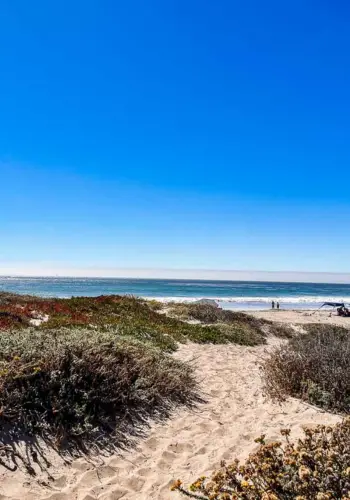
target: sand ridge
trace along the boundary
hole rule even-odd
[[[248,347],[233,345],[207,345],[187,344],[180,347],[174,356],[194,364],[207,402],[194,410],[178,409],[172,418],[165,423],[153,425],[146,439],[140,441],[137,448],[121,455],[116,454],[107,458],[100,457],[99,464],[81,458],[76,460],[69,466],[59,465],[51,473],[56,480],[44,484],[32,479],[21,470],[11,473],[1,468],[0,500],[25,500],[127,500],[136,499],[179,500],[179,493],[170,493],[169,488],[174,479],[181,478],[186,484],[200,475],[209,473],[220,464],[220,460],[229,460],[235,457],[243,458],[257,446],[253,440],[263,432],[270,438],[278,438],[280,428],[291,426],[293,436],[301,435],[302,425],[321,423],[336,423],[340,418],[316,409],[291,398],[281,407],[266,400],[262,393],[259,366],[259,361],[264,355],[266,346]],[[275,339],[271,339],[268,349],[279,342]]]

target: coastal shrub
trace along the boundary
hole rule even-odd
[[[290,338],[294,336],[295,332],[289,325],[274,322],[252,316],[243,312],[227,310],[215,307],[209,304],[182,304],[172,304],[169,310],[169,313],[184,320],[195,320],[205,324],[220,325],[221,329],[223,325],[233,325],[237,331],[244,333],[243,338],[248,338],[252,339],[257,338],[264,338],[263,343],[267,334],[283,338]]]
[[[350,331],[350,325],[349,323],[349,328],[346,328],[341,326],[323,323],[311,323],[307,324],[303,324],[302,326],[304,331],[305,331],[311,334],[317,334],[323,331],[326,335],[330,333],[336,333],[334,334],[341,333],[346,331]]]
[[[0,330],[4,330],[6,329],[19,327],[23,326],[27,326],[29,323],[28,319],[24,316],[23,316],[16,311],[15,312],[7,310],[1,310],[1,307],[0,309]]]
[[[350,331],[343,328],[330,325],[308,325],[308,334],[300,334],[272,352],[263,364],[263,379],[266,393],[275,400],[282,401],[288,396],[299,397],[325,409],[350,413],[350,372],[349,368],[350,350]]]
[[[176,404],[190,404],[196,397],[197,386],[191,367],[144,343],[118,337],[114,334],[83,329],[61,329],[56,331],[32,329],[26,330],[5,332],[0,335],[0,431],[13,438],[23,432],[30,435],[38,435],[54,440],[60,445],[68,441],[83,442],[97,441],[107,434],[126,435],[130,429],[134,431],[151,417],[160,418],[167,416]]]
[[[284,443],[279,441],[267,443],[263,435],[255,441],[261,444],[257,451],[251,454],[244,464],[240,464],[237,459],[228,465],[224,463],[210,478],[203,476],[196,480],[188,489],[184,488],[180,480],[175,481],[172,488],[188,497],[207,500],[286,500],[290,499],[305,500],[326,500],[335,499],[350,500],[350,418],[335,426],[319,426],[304,430],[304,437],[296,443],[291,442],[289,436],[291,432],[287,429],[280,431],[284,438]]]
[[[154,299],[147,301],[147,304],[150,309],[154,311],[163,311],[166,306],[166,304],[158,301]]]
[[[216,324],[215,328],[221,332],[219,333],[227,338],[226,343],[232,343],[240,345],[251,346],[261,345],[266,343],[266,337],[264,333],[260,330],[256,330],[251,328],[243,322],[243,323],[230,324],[220,323]],[[225,343],[223,340],[221,343]]]
[[[118,324],[119,325],[106,325],[98,327],[99,331],[107,332],[124,338],[135,339],[144,343],[149,344],[162,350],[170,353],[176,351],[177,347],[177,343],[173,337],[169,334],[161,332],[159,329],[147,325],[134,323],[132,321]]]
[[[39,329],[51,331],[62,327],[73,328],[89,328],[101,330],[114,331],[121,335],[132,337],[148,342],[164,350],[171,351],[176,350],[176,342],[221,343],[236,342],[249,345],[256,345],[265,342],[265,334],[259,327],[255,319],[246,315],[238,316],[238,321],[231,323],[236,326],[230,330],[207,324],[192,324],[177,317],[170,317],[162,313],[155,301],[148,302],[144,300],[130,296],[75,297],[70,299],[49,299],[8,294],[0,295],[0,310],[7,314],[15,314],[22,319],[15,324],[20,328],[26,327],[31,320],[39,315],[48,319],[40,325]],[[6,320],[2,326],[0,317],[0,329],[5,330],[15,325],[13,321]],[[231,313],[227,311],[222,313]]]
[[[286,324],[273,322],[269,322],[266,327],[266,329],[270,335],[274,336],[279,338],[290,339],[296,336],[296,330],[293,329],[290,325]]]
[[[216,307],[209,304],[189,304],[188,309],[188,317],[199,321],[203,323],[211,324],[219,321],[223,321],[225,314],[225,312],[229,312]]]
[[[171,305],[169,312],[183,319],[193,319],[205,324],[224,323],[245,322],[257,328],[259,328],[265,322],[242,312],[237,312],[216,307],[210,304],[192,304],[190,303],[186,304],[182,303],[178,304],[175,303]]]

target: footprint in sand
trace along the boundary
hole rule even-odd
[[[161,459],[156,463],[156,467],[163,471],[168,471],[171,467],[172,463],[170,462],[172,461]]]
[[[67,494],[63,493],[54,493],[44,499],[45,500],[69,500],[69,496]]]
[[[146,478],[152,475],[153,474],[153,470],[150,468],[145,468],[147,467],[143,468],[142,468],[137,471],[139,476]]]
[[[75,489],[83,488],[88,489],[86,488],[91,488],[100,483],[99,477],[97,473],[97,469],[93,469],[95,470],[90,470],[84,473],[80,478],[77,484]]]
[[[159,443],[158,439],[154,438],[150,438],[145,441],[145,447],[150,449],[150,450],[154,451],[159,447]]]
[[[122,498],[126,498],[126,495],[130,494],[130,491],[120,488],[114,488],[116,489],[112,489],[105,493],[101,496],[99,496],[99,500],[118,500]],[[132,498],[131,496],[128,498]]]
[[[119,471],[120,470],[116,469],[109,465],[105,465],[105,466],[98,467],[97,472],[99,479],[100,480],[105,479],[114,478]]]
[[[74,461],[73,461],[71,465],[71,468],[78,471],[83,472],[90,470],[94,467],[93,465],[87,462],[83,459],[78,459]]]
[[[59,476],[61,477],[56,478],[53,484],[54,488],[58,488],[60,489],[64,488],[67,484],[67,477],[65,475]]]
[[[193,449],[193,445],[185,442],[186,443],[173,443],[168,446],[168,450],[176,454],[177,454],[185,452],[191,452]]]
[[[195,451],[194,456],[203,455],[205,455],[207,452],[207,448],[206,446],[202,446],[202,447]]]
[[[79,496],[78,499],[79,500],[96,500],[97,498],[96,496],[89,494],[88,494],[84,495],[84,496],[80,498]]]
[[[162,458],[170,462],[171,462],[176,458],[176,454],[172,451],[168,451],[166,450],[162,452]]]
[[[125,481],[122,485],[131,490],[135,492],[139,492],[142,488],[145,482],[146,481],[142,478],[138,476],[135,476]]]

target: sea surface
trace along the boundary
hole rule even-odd
[[[155,279],[76,278],[54,278],[40,277],[26,278],[10,277],[0,277],[0,291],[4,291],[48,297],[95,296],[113,294],[132,295],[147,298],[153,298],[163,301],[193,301],[203,298],[215,299],[224,308],[240,310],[261,310],[270,308],[272,300],[279,301],[282,308],[295,309],[315,309],[321,306],[323,302],[329,301],[350,303],[350,284],[327,284],[238,281],[222,281]]]

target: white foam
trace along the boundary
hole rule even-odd
[[[236,303],[240,304],[247,303],[254,303],[269,304],[273,301],[282,303],[295,304],[322,304],[325,302],[333,302],[350,303],[350,296],[335,297],[319,296],[308,296],[305,295],[301,296],[295,296],[291,297],[287,296],[254,297],[253,296],[235,297],[221,297],[209,296],[187,297],[184,296],[180,297],[176,296],[168,297],[143,297],[144,299],[151,300],[155,300],[164,303],[172,302],[187,303],[191,303],[203,299],[210,299],[220,303],[221,302]]]

